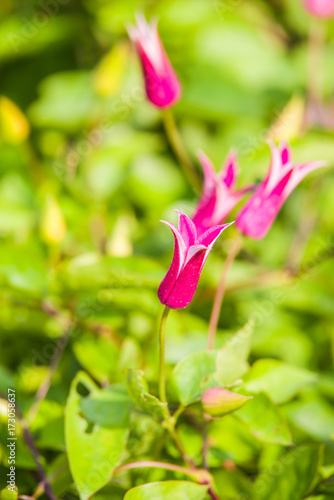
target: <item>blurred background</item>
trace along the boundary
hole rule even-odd
[[[139,63],[123,26],[134,21],[135,12],[143,11],[148,18],[158,15],[160,36],[183,86],[183,95],[174,113],[187,149],[197,165],[196,152],[202,148],[219,168],[231,148],[237,148],[240,166],[239,186],[262,179],[270,163],[266,138],[291,140],[295,161],[326,160],[334,164],[334,21],[315,24],[300,0],[164,0],[158,1],[118,0],[0,0],[0,390],[6,393],[8,387],[16,387],[18,404],[27,417],[49,474],[66,460],[62,415],[70,384],[78,369],[84,369],[100,384],[123,381],[128,367],[142,367],[152,387],[156,387],[157,319],[162,309],[155,292],[170,262],[173,245],[171,234],[158,219],[175,220],[174,207],[191,214],[198,195],[190,188],[166,137],[160,112],[146,101]],[[334,172],[328,167],[308,177],[290,197],[265,240],[247,241],[229,276],[228,289],[221,316],[218,343],[253,317],[257,320],[250,360],[273,357],[318,374],[316,384],[282,407],[297,438],[326,444],[326,459],[333,463],[334,406],[334,336],[333,277]],[[235,229],[228,229],[207,262],[195,299],[188,309],[171,314],[167,343],[167,360],[170,366],[206,345],[207,324],[222,263],[231,246]],[[259,445],[239,437],[219,443],[221,453],[252,475],[260,454]],[[22,440],[17,447],[17,483],[21,494],[32,494],[36,487],[34,460]],[[130,442],[132,455],[141,456],[150,445],[151,435],[140,420]],[[75,495],[67,466],[53,485],[57,495],[65,498]],[[124,487],[111,486],[101,498],[123,499]],[[2,436],[0,446],[0,480],[6,476],[6,452]],[[237,498],[245,483],[238,478],[226,498]],[[293,284],[282,277],[282,269],[294,272]],[[326,41],[324,54],[318,51],[321,40]],[[59,350],[59,338],[67,345]],[[67,338],[70,325],[76,328]],[[42,392],[46,379],[47,397]],[[310,31],[316,43],[309,43]],[[1,419],[5,426],[4,405]]]

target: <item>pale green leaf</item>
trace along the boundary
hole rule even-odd
[[[185,481],[167,481],[163,482],[160,482],[145,484],[134,488],[127,492],[123,500],[150,500],[167,499],[171,498],[174,500],[203,500],[205,499],[208,487]]]
[[[242,420],[248,427],[252,434],[260,440],[269,443],[278,443],[285,446],[291,445],[292,441],[291,434],[284,417],[280,411],[268,397],[264,394],[258,394],[236,413],[236,417]]]
[[[66,408],[65,427],[65,435],[69,461],[70,469],[81,499],[86,500],[94,493],[100,489],[108,482],[113,471],[119,461],[128,435],[127,427],[108,428],[87,420],[84,416],[82,406],[84,399],[88,396],[96,400],[101,392],[92,380],[84,372],[79,372],[73,380]]]
[[[317,375],[307,370],[297,367],[289,365],[281,361],[272,359],[261,359],[255,363],[245,377],[245,389],[252,393],[256,393],[263,392],[270,396],[273,401],[278,404],[286,402],[291,399],[299,392],[302,387],[315,381],[317,377]]]

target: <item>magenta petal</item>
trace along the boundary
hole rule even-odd
[[[285,188],[286,188],[294,172],[294,168],[292,166],[290,169],[278,183],[273,190],[269,197],[281,197],[283,198],[283,202],[286,200],[287,196],[285,192]]]
[[[237,157],[235,152],[231,152],[228,156],[223,168],[219,176],[228,189],[228,190],[232,190],[235,186],[238,174],[238,168]]]
[[[186,255],[186,248],[180,233],[178,229],[173,225],[167,222],[161,221],[170,227],[173,232],[175,241],[175,246],[173,258],[169,269],[166,275],[159,286],[158,293],[159,300],[164,304],[165,304],[167,298],[177,279],[180,272],[185,261]]]
[[[213,227],[209,229],[203,234],[198,238],[198,243],[203,245],[207,247],[213,245],[221,233],[228,227],[233,224],[233,223],[234,222],[222,225]]]
[[[304,178],[310,173],[320,168],[328,166],[327,162],[323,161],[312,161],[314,162],[309,162],[295,167],[293,174],[289,183],[285,192],[289,195]]]
[[[275,186],[279,179],[281,172],[282,162],[281,155],[279,150],[274,143],[270,140],[267,141],[271,150],[271,162],[270,166],[269,173],[263,184],[265,189],[265,193],[269,194]]]
[[[164,303],[168,307],[175,309],[183,308],[189,305],[194,296],[206,256],[206,249],[200,249],[188,262],[178,277],[169,295]]]
[[[284,165],[292,161],[292,154],[291,149],[288,143],[286,142],[282,142],[279,147],[280,152],[281,156],[282,165]]]
[[[162,68],[158,73],[156,70],[151,61],[147,56],[147,54],[143,51],[141,46],[138,47],[145,82],[145,86],[148,99],[156,106],[160,108],[165,108],[173,105],[181,98],[181,86],[172,67],[167,57],[163,50],[160,55],[161,59]]]
[[[204,199],[201,200],[192,219],[193,222],[196,228],[197,235],[198,237],[205,232],[210,225],[212,225],[212,221],[214,217],[215,208],[217,203],[217,196],[216,191],[212,196],[204,200]]]
[[[237,227],[242,233],[251,238],[257,239],[261,239],[266,235],[275,219],[283,203],[282,198],[280,197],[268,197],[262,198],[255,196],[249,200],[237,216],[236,223]]]
[[[305,6],[311,14],[317,17],[322,18],[329,18],[334,16],[334,1],[332,0],[305,0]]]
[[[247,236],[256,239],[262,239],[268,232],[279,212],[287,197],[285,189],[293,172],[292,168],[278,184],[269,195],[266,195],[262,184],[241,210],[237,216],[236,223],[238,229]]]
[[[288,195],[285,190],[293,173],[293,168],[291,168],[272,191],[271,193],[267,195],[262,184],[248,201],[239,213],[236,222],[237,228],[243,233],[248,236],[255,239],[262,239],[268,232],[278,214]]]
[[[137,17],[137,26],[129,26],[128,31],[131,38],[135,44],[139,55],[144,77],[147,96],[150,101],[156,106],[160,108],[170,107],[180,99],[181,93],[181,85],[167,56],[158,34],[156,22],[148,24],[144,16],[142,15]]]
[[[201,198],[204,202],[211,196],[216,184],[216,172],[214,167],[211,161],[208,157],[204,152],[201,151],[197,154],[203,170],[204,179],[203,190],[203,194]]]
[[[176,210],[179,216],[179,230],[187,248],[195,244],[196,238],[197,238],[196,227],[193,221],[186,215],[177,210]]]

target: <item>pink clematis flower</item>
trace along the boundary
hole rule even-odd
[[[136,25],[130,25],[127,27],[129,35],[135,45],[140,58],[143,71],[147,96],[151,103],[160,108],[164,108],[172,106],[180,99],[181,93],[181,86],[179,81],[167,56],[159,36],[157,28],[157,19],[148,24],[145,18],[141,13],[136,20]]]
[[[334,16],[334,0],[305,0],[304,3],[307,10],[313,15],[317,17],[324,18],[329,18]]]
[[[315,161],[302,164],[294,164],[291,160],[291,151],[287,143],[282,143],[277,148],[270,140],[269,144],[271,149],[271,163],[269,172],[266,178],[260,184],[254,193],[241,210],[237,216],[236,224],[238,229],[243,233],[248,236],[255,239],[261,239],[266,235],[287,198],[295,188],[304,178],[309,173],[321,167],[326,166],[326,162]]]
[[[199,159],[203,169],[204,177],[203,192],[192,219],[196,227],[198,235],[202,234],[211,227],[220,224],[228,215],[243,197],[246,193],[253,189],[253,185],[240,190],[234,191],[238,173],[238,167],[236,153],[232,152],[228,155],[227,159],[220,172],[217,174],[213,165],[208,157],[202,151],[199,155]]]
[[[159,286],[158,293],[159,300],[168,307],[174,309],[184,308],[189,305],[195,293],[202,269],[209,254],[215,242],[224,229],[226,229],[230,224],[212,227],[202,235],[198,237],[195,225],[189,217],[179,211],[179,221],[178,228],[170,223],[163,221],[173,232],[175,240],[175,245],[174,254],[171,265],[165,277]]]

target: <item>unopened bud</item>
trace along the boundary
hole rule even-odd
[[[215,417],[219,417],[228,414],[237,410],[244,406],[252,397],[246,396],[239,394],[218,387],[214,387],[209,389],[204,392],[201,399],[202,403],[202,407],[205,412],[210,415]]]

